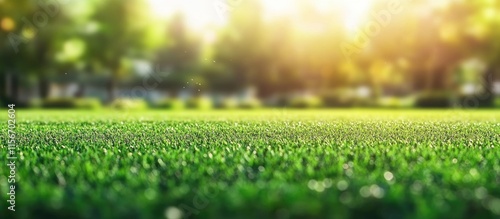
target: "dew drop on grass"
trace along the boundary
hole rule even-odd
[[[369,187],[365,186],[363,186],[360,190],[359,192],[362,197],[367,198],[370,196],[370,191]]]
[[[477,199],[485,199],[487,197],[488,193],[488,192],[484,187],[480,187],[475,190],[475,195]]]
[[[349,167],[349,165],[347,164],[343,164],[343,169],[347,170]]]
[[[411,188],[412,193],[417,194],[418,194],[422,191],[423,187],[421,183],[417,181],[412,184],[410,190]]]
[[[312,190],[314,190],[317,184],[317,181],[315,180],[310,180],[308,183],[308,188]]]
[[[479,171],[478,173],[477,169],[473,168],[472,169],[471,168],[469,172],[471,176],[475,177],[479,175]]]
[[[151,200],[153,200],[155,198],[156,194],[156,193],[153,189],[149,188],[144,192],[144,194],[146,198],[146,199]]]
[[[373,184],[375,185],[370,186],[370,192],[373,197],[378,198],[379,198],[379,199],[384,197],[385,193],[385,192],[382,188],[377,185]]]
[[[348,182],[344,181],[346,180],[342,180],[337,183],[337,188],[341,191],[345,191],[348,187],[349,186]]]
[[[209,175],[213,175],[214,171],[213,168],[209,168],[208,167],[207,172]]]
[[[137,170],[138,171],[136,167],[131,167],[130,170],[130,172],[135,174],[136,172],[137,174]]]
[[[350,193],[346,192],[342,194],[339,198],[340,201],[344,204],[348,204],[352,201],[352,197]]]
[[[391,172],[387,171],[384,173],[384,178],[388,181],[389,181],[393,180],[394,176]]]
[[[318,183],[315,188],[316,191],[321,193],[322,192],[325,190],[324,186],[322,184]]]
[[[490,210],[495,214],[500,215],[500,199],[495,198],[491,200],[488,205],[489,205]]]
[[[181,210],[175,207],[168,207],[165,211],[165,217],[168,219],[181,219],[183,214]]]
[[[332,180],[328,178],[326,179],[324,179],[323,182],[323,186],[326,188],[330,188],[332,185]]]
[[[308,187],[309,189],[314,190],[318,192],[322,192],[326,189],[325,188],[323,184],[323,182],[319,182],[315,180],[310,180],[308,183]]]
[[[353,177],[354,173],[351,169],[349,169],[345,171],[346,176],[350,177],[351,179]]]

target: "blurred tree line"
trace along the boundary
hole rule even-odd
[[[186,87],[186,83],[193,79],[206,91],[228,93],[235,92],[250,86],[256,87],[258,97],[265,98],[306,91],[318,94],[328,93],[346,87],[370,87],[370,98],[378,98],[387,90],[400,95],[418,92],[457,93],[460,85],[466,82],[462,73],[475,74],[482,79],[482,88],[478,91],[486,105],[493,100],[492,92],[494,79],[500,75],[500,2],[495,0],[451,1],[444,6],[432,6],[430,1],[405,1],[400,13],[390,13],[385,0],[375,1],[370,18],[353,33],[344,26],[341,8],[322,13],[303,0],[299,12],[294,19],[286,18],[264,19],[263,10],[258,1],[244,1],[230,15],[226,25],[215,30],[215,40],[206,43],[202,35],[188,29],[183,14],[178,14],[165,22],[156,19],[149,11],[147,2],[143,0],[91,0],[85,1],[39,0],[2,0],[0,4],[0,48],[1,96],[4,101],[16,102],[19,98],[19,87],[38,87],[40,98],[47,98],[50,82],[69,72],[73,75],[70,79],[80,84],[76,95],[83,95],[89,83],[106,87],[109,101],[115,98],[121,81],[133,81],[140,86],[142,78],[134,71],[134,61],[141,60],[168,70],[157,89],[176,93]],[[482,67],[470,72],[464,67],[468,60],[476,60]],[[89,75],[103,80],[90,81]]]

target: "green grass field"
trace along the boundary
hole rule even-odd
[[[18,167],[15,215],[8,211],[4,204],[7,199],[7,167],[0,168],[2,207],[0,218],[90,218],[212,218],[216,219],[231,218],[423,218],[500,218],[500,111],[418,110],[397,111],[381,110],[329,110],[307,111],[275,110],[245,111],[197,111],[169,112],[155,111],[133,112],[105,111],[19,111],[17,115]],[[7,151],[5,143],[0,153],[5,161]],[[1,133],[7,133],[7,122],[2,122]],[[0,141],[6,142],[6,134],[2,134]],[[6,109],[2,121],[6,120]]]

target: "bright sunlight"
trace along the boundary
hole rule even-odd
[[[198,31],[202,30],[208,26],[215,25],[220,25],[222,22],[218,15],[215,9],[213,1],[189,0],[177,1],[179,0],[148,0],[152,11],[155,16],[161,19],[167,19],[176,14],[181,13],[185,17],[188,27],[193,30]]]
[[[224,23],[227,14],[221,15],[221,10],[216,7],[222,7],[222,13],[230,13],[239,10],[245,10],[245,2],[242,0],[237,3],[229,3],[229,1],[219,0],[212,1],[192,0],[179,1],[175,0],[149,0],[150,6],[152,11],[155,16],[161,19],[166,19],[177,13],[183,14],[190,29],[197,31],[201,31],[208,26],[218,26]],[[318,13],[327,15],[329,13],[341,13],[344,23],[345,28],[351,31],[356,31],[368,16],[368,14],[371,4],[361,0],[352,0],[348,1],[338,0],[313,0],[314,10]],[[304,9],[301,6],[301,0],[261,0],[261,2],[266,18],[274,19],[280,17],[292,19],[297,16],[301,15]]]

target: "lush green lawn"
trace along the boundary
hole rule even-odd
[[[500,218],[500,111],[461,111],[449,110],[435,111],[337,110],[311,111],[269,110],[253,111],[162,112],[158,111],[133,112],[101,111],[92,112],[58,111],[21,111],[17,113],[18,172],[15,216],[6,209],[8,168],[2,164],[0,179],[2,203],[1,218],[178,218],[180,211],[194,218],[431,218]],[[6,122],[2,122],[1,133],[8,132]],[[0,154],[4,161],[7,151],[5,144]],[[2,134],[0,141],[6,142],[6,134]]]

